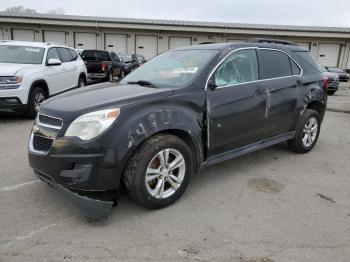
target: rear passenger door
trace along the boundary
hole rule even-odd
[[[293,126],[297,118],[297,114],[298,94],[301,83],[300,80],[301,69],[285,52],[273,49],[259,49],[259,53],[261,73],[261,78],[265,80],[266,85],[268,89],[268,106],[267,110],[268,124],[266,138],[270,138],[293,130],[294,126]]]
[[[113,71],[113,75],[115,76],[120,74],[121,72],[122,65],[121,67],[121,65],[122,63],[118,57],[113,51],[111,54],[112,65]]]
[[[225,58],[212,74],[208,81],[208,87],[206,91],[207,101],[208,127],[209,135],[208,144],[208,155],[210,157],[263,140],[266,127],[266,89],[263,82],[259,81],[259,77],[258,62],[256,53],[256,49],[246,49],[235,51],[230,55]]]
[[[70,89],[77,86],[78,84],[77,67],[77,63],[74,61],[70,51],[68,48],[58,47],[57,50],[59,54],[61,59],[64,72],[64,77],[66,78],[62,80],[65,84],[64,88],[60,91],[66,91],[64,90]],[[75,61],[77,58],[76,56]]]

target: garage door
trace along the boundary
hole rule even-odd
[[[97,47],[97,38],[96,34],[92,33],[75,33],[75,48],[80,49],[96,49]]]
[[[241,39],[227,39],[227,42],[232,43],[245,43],[245,41]]]
[[[152,58],[158,54],[158,37],[156,36],[136,36],[136,53],[144,56],[146,60],[148,60]]]
[[[44,31],[44,42],[50,42],[62,44],[66,44],[66,32],[60,31]]]
[[[118,34],[105,34],[105,49],[109,51],[112,51],[118,53],[127,53],[127,37],[126,35]]]
[[[185,46],[189,46],[192,45],[192,38],[190,37],[171,37],[173,36],[169,37],[169,49],[172,49]]]
[[[340,44],[319,44],[317,59],[318,62],[325,66],[331,66],[335,67],[338,66],[338,62],[340,50]]]
[[[310,50],[310,43],[308,42],[296,42],[296,44],[309,50]]]
[[[34,31],[33,30],[21,29],[12,29],[12,38],[13,40],[26,41],[34,41],[35,39],[34,35]]]
[[[4,29],[0,28],[0,40],[3,40],[4,39],[3,30]]]

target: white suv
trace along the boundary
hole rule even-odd
[[[85,86],[86,82],[87,70],[84,62],[74,49],[61,45],[50,43],[29,42],[21,41],[10,41],[4,40],[0,42],[0,112],[18,113],[25,112],[31,117],[35,117],[39,109],[41,103],[50,96],[58,94],[77,87]]]

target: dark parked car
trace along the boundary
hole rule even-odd
[[[339,88],[339,77],[337,73],[328,72],[326,68],[323,65],[319,64],[319,68],[321,73],[327,78],[328,82],[328,93],[329,95],[333,95]]]
[[[337,73],[339,77],[339,81],[344,82],[350,81],[349,80],[349,74],[347,73],[343,70],[339,68],[333,67],[326,67],[326,69],[330,72]]]
[[[132,60],[132,56],[128,54],[122,53],[118,53],[118,57],[122,60],[123,66],[123,70],[125,75],[130,73],[134,68]]]
[[[84,50],[81,54],[82,59],[84,60],[87,68],[88,73],[88,77],[93,80],[96,79],[100,79],[109,81],[113,81],[113,77],[118,76],[120,79],[123,75],[123,68],[122,63],[118,57],[114,52],[105,51],[101,50]]]
[[[324,79],[308,50],[295,45],[255,43],[237,44],[224,43],[185,47],[164,52],[128,75],[118,84],[98,88],[92,87],[60,95],[43,103],[29,140],[29,161],[37,176],[62,192],[78,205],[90,218],[99,219],[106,216],[117,199],[122,182],[132,198],[142,205],[152,209],[165,207],[173,203],[184,193],[193,172],[198,172],[205,167],[286,141],[290,149],[298,153],[308,153],[314,146],[318,138],[326,107],[327,98]]]
[[[139,55],[134,54],[133,53],[132,58],[133,69],[135,69],[141,66],[145,61],[144,57]]]

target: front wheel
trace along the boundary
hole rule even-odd
[[[330,91],[328,91],[328,95],[334,95],[336,91],[334,90]]]
[[[175,202],[184,192],[188,185],[192,171],[192,154],[190,149],[184,141],[177,137],[172,135],[163,134],[151,138],[144,143],[129,160],[123,179],[130,196],[140,204],[148,208],[156,209],[167,206]]]
[[[41,104],[47,99],[47,95],[45,91],[40,87],[34,87],[31,91],[29,97],[28,103],[28,107],[27,116],[31,118],[35,118],[40,109]]]
[[[288,145],[291,150],[298,153],[306,153],[312,150],[318,139],[320,133],[320,129],[321,123],[320,117],[317,111],[310,109],[306,109],[303,115],[299,121],[295,137],[288,141]]]

